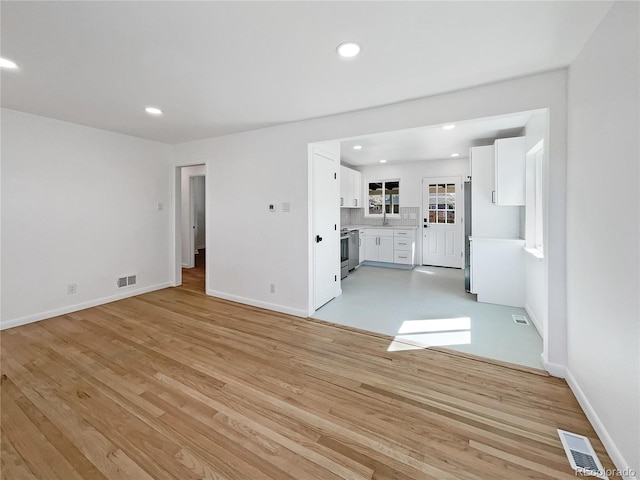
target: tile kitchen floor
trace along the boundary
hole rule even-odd
[[[311,317],[317,319],[393,336],[389,350],[400,350],[438,346],[534,368],[541,368],[542,339],[533,325],[517,325],[511,315],[526,315],[524,309],[476,302],[475,295],[466,293],[464,287],[464,270],[419,266],[410,271],[397,269],[362,265],[341,282],[343,294],[322,307]]]

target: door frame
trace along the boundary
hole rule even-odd
[[[308,273],[308,316],[310,316],[316,311],[315,300],[316,271],[315,266],[316,257],[315,246],[315,233],[316,229],[315,220],[316,202],[315,204],[314,161],[314,154],[318,153],[322,156],[332,159],[336,162],[337,180],[338,190],[340,185],[340,141],[334,141],[308,144],[308,183],[307,187],[308,197]],[[339,231],[336,231],[336,235],[331,239],[336,253],[335,274],[337,276],[335,297],[342,294],[339,266]],[[339,192],[336,198],[335,215],[336,226],[340,224]]]
[[[182,270],[183,266],[182,259],[182,169],[188,167],[201,166],[205,166],[205,200],[207,196],[206,193],[209,188],[209,174],[208,161],[197,163],[191,163],[174,166],[173,171],[172,206],[173,213],[172,232],[173,246],[170,261],[173,270],[170,285],[176,287],[182,285]],[[205,231],[209,231],[208,227],[210,223],[209,218],[209,209],[205,209]],[[209,263],[211,259],[208,255],[206,260],[205,270],[209,272]],[[194,195],[189,194],[190,204]],[[206,237],[206,243],[210,242],[208,234]],[[208,275],[205,281],[208,289]],[[190,212],[194,209],[190,205]],[[189,256],[193,259],[194,255]],[[191,185],[191,179],[188,184]]]

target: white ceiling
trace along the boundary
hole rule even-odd
[[[444,130],[442,125],[437,125],[382,133],[341,140],[341,162],[356,166],[376,164],[382,159],[387,160],[387,164],[398,162],[430,160],[451,158],[451,153],[458,153],[460,158],[468,157],[471,146],[492,144],[495,139],[518,135],[536,112],[524,112],[513,114],[455,123],[455,128]],[[353,150],[354,145],[362,146],[360,150]]]
[[[2,71],[2,106],[9,108],[168,143],[176,143],[382,105],[566,66],[572,61],[611,6],[611,1],[556,1],[519,2],[455,1],[397,2],[60,2],[1,1],[1,55],[18,63],[19,71]],[[362,43],[362,55],[349,61],[338,58],[334,48],[347,39]],[[161,117],[151,117],[142,110],[148,105],[159,106],[166,113]]]

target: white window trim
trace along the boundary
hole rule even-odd
[[[535,248],[541,252],[544,252],[543,235],[543,190],[544,168],[544,153],[542,149],[535,152],[535,206],[535,229],[534,227],[535,236],[534,240]]]
[[[527,152],[526,173],[527,177],[526,181],[527,185],[525,213],[526,213],[526,223],[525,230],[526,236],[525,251],[538,259],[544,259],[544,246],[543,242],[544,216],[544,198],[542,198],[544,191],[544,143],[541,139],[536,145]]]

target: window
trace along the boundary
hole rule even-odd
[[[452,183],[447,183],[437,184],[428,184],[429,199],[428,214],[428,223],[452,224],[456,224],[456,184]]]
[[[527,250],[538,258],[542,258],[543,254],[544,212],[543,208],[544,200],[544,154],[543,141],[541,140],[527,153],[526,168],[526,177],[525,234]]]
[[[400,195],[399,180],[383,180],[368,183],[368,216],[387,215],[399,215],[400,201]]]
[[[541,148],[535,153],[535,208],[535,248],[542,252],[543,250],[543,172],[544,158],[543,149]]]

